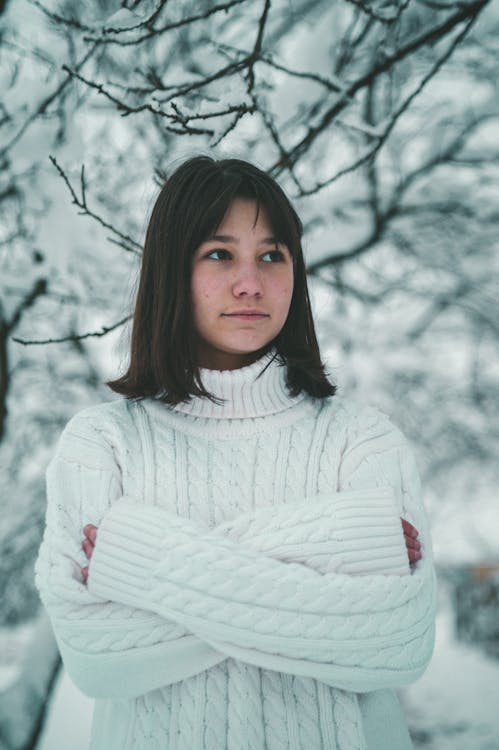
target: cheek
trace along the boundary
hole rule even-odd
[[[285,278],[281,279],[274,289],[275,298],[279,298],[281,305],[290,304],[293,293],[293,277],[286,276]]]
[[[216,299],[219,292],[218,285],[214,279],[198,274],[193,273],[191,284],[191,290],[193,305],[195,310],[203,307],[212,300]]]

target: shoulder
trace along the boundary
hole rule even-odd
[[[412,477],[412,484],[419,482],[413,444],[390,416],[380,409],[372,405],[364,405],[354,400],[341,398],[341,402],[337,406],[337,418],[344,427],[342,443],[341,472],[349,474],[366,462],[372,465],[382,462],[385,471],[388,475],[391,466],[396,473],[401,473]]]
[[[86,407],[75,413],[68,421],[64,429],[69,431],[76,426],[85,425],[92,427],[105,427],[106,425],[118,423],[129,418],[131,403],[125,398],[120,398],[105,402]]]
[[[352,442],[357,438],[361,438],[369,434],[373,436],[380,436],[391,434],[399,440],[404,439],[401,431],[393,422],[391,417],[374,405],[364,404],[354,399],[340,395],[324,399],[323,409],[332,429],[336,430],[343,429],[348,442]]]
[[[122,451],[126,443],[134,440],[137,431],[135,426],[137,407],[136,402],[131,402],[124,398],[120,398],[115,400],[94,405],[84,408],[73,415],[66,424],[60,436],[56,446],[55,455],[70,460],[75,460],[84,457],[95,466],[107,463],[110,456],[117,457]]]
[[[368,454],[392,453],[401,449],[411,452],[411,445],[401,430],[388,415],[376,406],[363,404],[356,400],[340,396],[333,396],[324,406],[328,428],[328,440],[333,440],[340,448],[342,466],[358,463]]]

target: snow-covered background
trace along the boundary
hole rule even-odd
[[[470,618],[471,644],[456,633],[456,581],[469,578],[477,592],[484,585],[499,587],[496,576],[482,572],[499,564],[498,452],[499,444],[499,188],[499,7],[491,0],[466,5],[374,0],[233,0],[224,11],[215,0],[175,2],[97,0],[91,2],[11,0],[0,4],[0,484],[3,502],[0,526],[0,748],[24,749],[46,719],[36,750],[87,746],[92,701],[78,691],[63,672],[54,678],[58,656],[33,584],[33,563],[44,525],[44,471],[61,428],[79,408],[115,397],[102,383],[119,373],[126,357],[129,313],[148,216],[164,176],[184,158],[199,153],[245,157],[270,170],[291,196],[305,225],[304,245],[317,330],[325,360],[341,391],[388,412],[413,442],[423,480],[441,581],[437,644],[433,661],[422,679],[401,692],[417,749],[491,750],[499,747],[499,674],[497,657],[490,656],[498,605],[472,607],[463,593],[460,617]]]

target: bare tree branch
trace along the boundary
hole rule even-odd
[[[112,102],[124,117],[146,111],[156,116],[171,119],[176,116],[148,103],[137,106],[129,105],[109,92],[104,86],[89,79],[64,65],[63,67],[69,75],[95,90]],[[180,84],[176,86],[166,86],[162,89],[176,89],[165,98],[160,99],[155,97],[157,103],[161,105],[171,103],[173,99],[184,96],[196,90],[200,89],[217,80],[228,77],[243,70],[248,67],[249,57],[243,60],[220,69],[214,73],[189,84]],[[199,130],[195,132],[213,135],[213,130]],[[173,128],[166,126],[170,132],[179,132]]]
[[[4,158],[8,151],[22,138],[29,127],[47,112],[48,107],[61,96],[71,80],[73,76],[69,75],[54,89],[54,91],[42,100],[35,109],[22,124],[12,138],[0,150],[0,159]],[[92,46],[75,66],[75,71],[80,70],[96,51],[96,46]]]
[[[338,171],[331,177],[318,183],[313,187],[299,193],[299,197],[309,196],[330,185],[342,177],[373,161],[374,157],[385,143],[397,122],[403,114],[422,91],[429,81],[433,79],[440,69],[449,59],[457,47],[464,39],[477,19],[477,16],[473,16],[457,36],[453,40],[445,52],[430,68],[413,91],[404,100],[394,112],[382,134],[378,136],[375,144],[350,165]]]
[[[394,3],[388,3],[388,8],[379,12],[374,10],[369,3],[371,1],[364,2],[361,0],[347,0],[345,1],[353,5],[374,20],[384,24],[393,24],[399,17],[401,12],[408,4],[409,0],[405,0],[405,2],[394,7]]]
[[[92,337],[101,337],[123,325],[131,319],[133,315],[128,315],[111,326],[104,326],[98,331],[92,332],[88,332],[84,334],[74,334],[59,338],[52,338],[41,340],[29,340],[12,337],[12,341],[26,346],[37,345],[43,345],[55,343],[72,342],[80,341]]]
[[[22,315],[22,313],[31,307],[39,296],[46,294],[48,289],[48,283],[46,279],[42,278],[37,280],[30,291],[25,296],[16,308],[13,314],[7,324],[7,333],[11,334],[13,330],[17,327],[20,322]]]
[[[263,11],[259,20],[258,29],[252,53],[248,58],[248,70],[246,74],[249,94],[253,91],[255,81],[254,70],[254,66],[261,54],[263,38],[265,28],[271,3],[271,0],[264,0],[264,4]]]
[[[125,242],[127,245],[120,245],[130,252],[140,255],[142,248],[140,244],[127,235],[125,235],[88,208],[86,201],[84,170],[83,164],[80,175],[80,181],[82,197],[78,198],[67,176],[64,171],[60,166],[54,156],[50,155],[50,160],[54,165],[67,186],[70,192],[72,199],[72,203],[82,209],[81,214],[90,216],[105,228],[110,230]]]
[[[152,28],[149,32],[135,39],[131,40],[116,39],[105,36],[89,36],[83,37],[84,41],[100,44],[125,46],[138,45],[149,40],[153,37],[175,30],[208,18],[213,15],[220,12],[226,12],[232,8],[249,1],[247,0],[231,0],[228,2],[219,4],[210,8],[204,12],[156,28]],[[114,29],[110,27],[105,27],[101,33],[107,35],[113,33],[118,34],[122,34],[130,30],[126,28]]]
[[[475,0],[475,2],[468,3],[452,16],[438,26],[432,28],[397,50],[394,54],[386,55],[384,60],[374,66],[365,74],[352,83],[347,85],[336,101],[325,113],[317,125],[310,127],[306,135],[293,147],[288,151],[289,163],[296,163],[310,147],[315,140],[329,125],[358,91],[370,84],[376,77],[392,68],[395,64],[422,47],[439,40],[448,34],[459,24],[468,19],[476,17],[491,0]],[[277,176],[287,167],[278,160],[269,170],[273,176]]]
[[[442,149],[437,152],[429,159],[407,174],[398,182],[396,190],[392,193],[392,199],[390,205],[387,210],[392,213],[396,211],[404,195],[417,180],[425,176],[439,165],[451,163],[457,158],[457,154],[465,147],[467,141],[481,124],[482,125],[487,119],[497,119],[499,115],[495,113],[486,113],[478,117],[474,114],[462,129],[454,136],[450,140],[446,148]]]
[[[170,133],[181,135],[205,135],[214,136],[215,132],[210,128],[193,127],[190,123],[196,120],[207,120],[231,114],[236,115],[215,142],[216,145],[235,127],[244,114],[255,112],[253,105],[243,103],[232,105],[212,113],[193,115],[186,115],[181,112],[178,104],[173,100],[201,88],[205,88],[208,84],[220,79],[228,77],[243,71],[246,78],[248,94],[252,92],[255,82],[254,67],[256,62],[260,60],[264,32],[272,0],[264,0],[263,10],[258,23],[257,33],[252,51],[245,55],[242,59],[220,69],[211,75],[205,76],[198,81],[188,84],[173,86],[162,86],[162,90],[173,89],[167,97],[162,99],[156,97],[159,107],[148,103],[133,106],[125,102],[114,95],[100,83],[95,82],[64,65],[62,67],[69,75],[95,90],[114,104],[124,117],[145,111],[168,120],[173,124],[165,126]],[[173,112],[164,111],[160,106],[169,102]],[[173,126],[179,124],[180,128]]]
[[[334,92],[340,92],[343,88],[342,82],[337,82],[316,73],[295,70],[278,63],[269,55],[265,55],[260,58],[260,62],[264,63],[275,69],[285,73],[292,77],[313,81],[319,84],[328,90]]]
[[[8,339],[12,332],[19,325],[23,313],[32,306],[38,297],[47,293],[48,285],[46,279],[38,279],[34,284],[30,291],[26,293],[21,301],[18,305],[9,319],[5,318],[0,302],[0,443],[5,433],[5,426],[8,413],[7,408],[7,400],[11,382],[11,374],[9,370],[9,362]]]
[[[287,155],[276,127],[270,114],[264,106],[260,105],[254,93],[252,96],[255,107],[259,113],[271,138],[278,150],[281,159],[284,164],[287,160]],[[292,163],[288,168],[289,173],[300,194],[302,193],[303,188],[295,174]]]

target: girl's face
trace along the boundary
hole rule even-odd
[[[277,243],[263,207],[261,205],[256,223],[257,206],[256,201],[237,198],[233,201],[215,234],[200,245],[195,251],[192,262],[191,289],[194,322],[198,344],[197,354],[199,367],[220,370],[232,370],[250,364],[258,358],[258,352],[276,337],[286,321],[293,292],[293,264],[291,254],[285,245]],[[236,315],[241,312],[250,313],[245,316]]]

